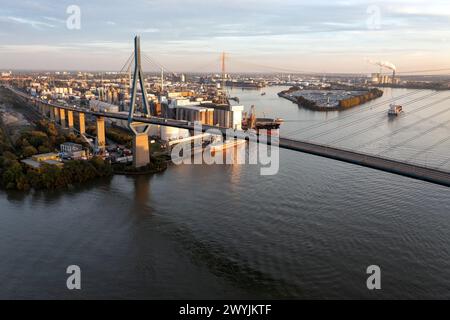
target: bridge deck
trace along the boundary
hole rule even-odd
[[[397,174],[412,178],[430,182],[450,187],[450,173],[432,168],[428,168],[395,160],[380,157],[348,150],[341,149],[307,142],[280,138],[280,148],[283,148],[315,155],[337,160],[362,166]]]

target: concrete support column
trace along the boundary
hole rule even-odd
[[[146,132],[144,133],[139,133],[133,136],[133,164],[135,168],[137,168],[145,166],[149,164],[150,162],[150,155],[149,144],[148,133]]]
[[[69,110],[68,112],[67,110],[68,122],[68,126],[70,130],[73,130],[74,124],[73,113],[74,112]]]
[[[54,107],[56,108],[54,108],[54,113],[55,121],[58,122],[59,122],[60,119],[59,108]]]
[[[66,116],[65,109],[62,109],[61,107],[60,112],[60,120],[61,126],[62,128],[66,128]]]
[[[105,121],[104,117],[98,116],[97,119],[96,124],[97,122],[97,141],[99,149],[104,149],[106,145],[105,126]]]
[[[54,108],[49,106],[50,117],[51,121],[55,121],[55,115]]]
[[[79,130],[81,135],[84,134],[85,134],[85,114],[83,113],[79,113]]]

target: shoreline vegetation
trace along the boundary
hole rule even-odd
[[[305,98],[301,96],[295,96],[291,93],[302,90],[297,87],[291,87],[290,89],[279,92],[278,95],[279,97],[284,98],[293,102],[304,108],[315,111],[339,111],[358,106],[380,97],[383,95],[383,91],[377,88],[371,89],[360,95],[340,100],[338,106],[334,107],[318,106],[316,102]]]
[[[10,190],[27,191],[31,189],[40,190],[50,190],[66,188],[98,178],[102,178],[111,176],[113,172],[111,165],[106,161],[99,157],[94,157],[89,160],[73,160],[65,162],[63,167],[49,164],[42,164],[40,168],[33,168],[21,162],[24,159],[40,153],[54,152],[59,144],[66,142],[71,142],[80,143],[79,139],[73,134],[65,134],[59,133],[54,124],[44,120],[40,120],[33,130],[24,130],[12,146],[6,139],[8,134],[3,125],[0,129],[0,188]]]
[[[77,184],[85,183],[98,178],[109,178],[116,174],[136,175],[141,174],[152,174],[164,171],[167,167],[167,160],[160,156],[152,157],[149,165],[141,168],[134,168],[130,165],[120,164],[112,164],[100,157],[94,157],[88,160],[73,160],[65,161],[63,166],[42,163],[39,168],[33,168],[20,161],[38,154],[57,152],[59,145],[65,142],[73,142],[87,147],[86,142],[75,134],[58,130],[55,124],[45,119],[38,120],[26,126],[14,129],[18,132],[16,138],[12,139],[11,130],[3,121],[0,116],[0,189],[24,191],[34,190],[50,190],[70,188]],[[109,139],[128,145],[132,139],[124,132],[116,129],[109,130]],[[2,95],[2,103],[13,105],[15,110],[16,101],[10,101],[14,97]],[[17,112],[26,112],[19,108]]]
[[[150,162],[151,163],[146,166],[138,168],[134,168],[132,165],[124,164],[112,164],[113,173],[119,175],[132,175],[130,176],[139,175],[143,175],[159,173],[165,171],[168,167],[168,161],[167,161],[161,157],[151,157]]]

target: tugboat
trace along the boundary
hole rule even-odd
[[[391,104],[390,103],[390,107],[388,113],[389,116],[397,116],[401,113],[403,112],[402,106],[401,105]]]

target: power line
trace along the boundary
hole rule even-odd
[[[450,71],[450,68],[445,68],[443,69],[432,69],[424,70],[406,71],[396,72],[396,74],[407,74],[420,73],[435,72]]]
[[[321,75],[325,73],[319,72],[314,72],[301,70],[297,70],[289,68],[290,69],[279,67],[271,66],[264,64],[259,64],[252,62],[250,62],[233,58],[231,60],[235,62],[244,64],[245,65],[252,65],[260,68],[267,69],[278,72],[292,73],[303,74],[316,74]]]

